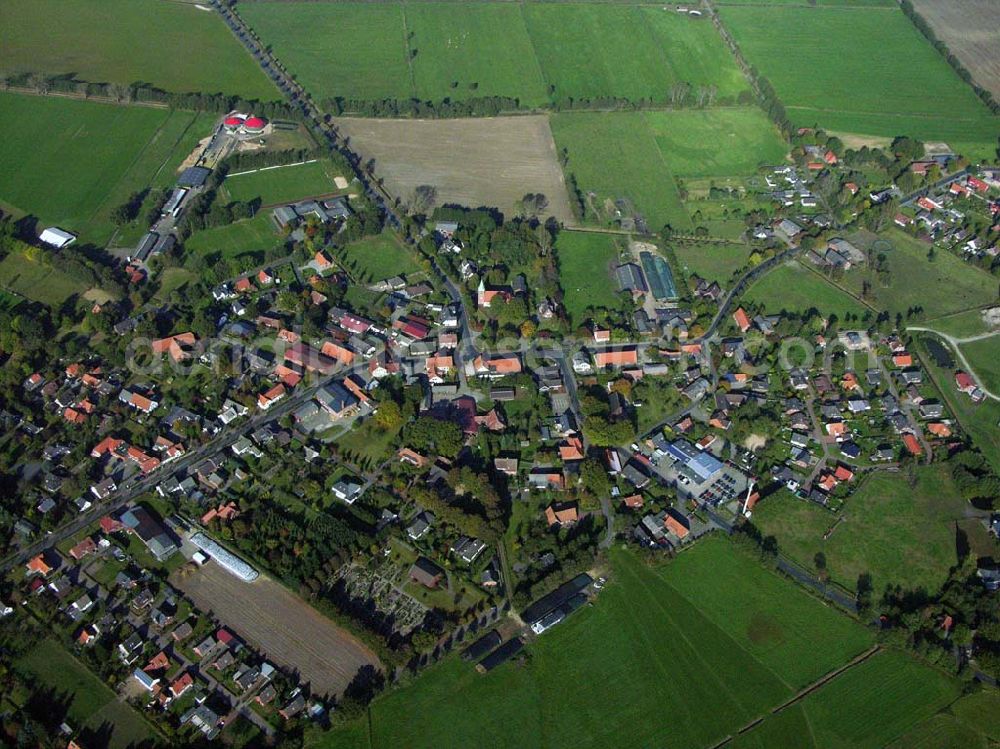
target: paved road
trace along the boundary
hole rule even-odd
[[[932,333],[945,340],[955,352],[964,370],[970,374],[981,391],[988,397],[996,401],[1000,401],[1000,397],[988,389],[968,361],[961,349],[960,344],[969,343],[994,337],[1000,334],[1000,330],[961,338],[955,337],[928,327],[908,326],[906,330]]]

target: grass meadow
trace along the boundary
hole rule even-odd
[[[95,731],[103,730],[104,724],[110,724],[111,731],[108,745],[109,749],[120,749],[140,743],[151,738],[153,730],[146,720],[127,704],[119,701],[116,694],[54,640],[46,639],[15,663],[14,667],[27,675],[36,683],[55,691],[60,698],[65,697],[69,702],[67,718],[72,725]]]
[[[0,144],[0,172],[6,177],[0,184],[0,200],[20,213],[36,215],[44,225],[55,225],[78,234],[82,242],[106,243],[115,230],[109,219],[111,211],[132,193],[153,184],[170,184],[174,178],[174,171],[200,137],[210,130],[210,116],[162,109],[116,106],[91,102],[0,93],[0,116],[6,123],[5,136]]]
[[[845,519],[824,542],[823,537],[839,516],[815,504],[798,498],[783,490],[762,502],[754,513],[753,522],[766,535],[775,535],[782,552],[812,570],[817,551],[825,553],[829,577],[853,591],[859,576],[866,572],[871,573],[876,593],[881,594],[887,584],[900,584],[905,589],[924,588],[931,592],[938,589],[957,560],[955,523],[963,519],[968,505],[959,495],[946,464],[932,464],[916,468],[917,483],[912,488],[903,473],[875,472],[856,492],[846,499],[841,512]],[[887,548],[906,548],[906,555],[886,553]]]
[[[0,73],[40,72],[52,75],[71,75],[80,80],[126,84],[142,82],[173,92],[223,93],[264,100],[277,100],[280,94],[215,12],[206,12],[189,3],[154,0],[5,0],[0,28]]]
[[[865,280],[871,282],[871,304],[888,311],[894,316],[899,312],[905,316],[909,308],[922,307],[925,318],[935,318],[997,301],[998,280],[947,251],[937,250],[933,262],[927,258],[929,245],[893,227],[879,236],[892,243],[893,249],[885,251],[889,273],[889,283],[884,288],[870,267],[865,267],[845,274],[842,284],[856,294],[860,294]],[[856,245],[865,250],[874,239],[874,235],[862,235]]]
[[[796,261],[791,261],[767,273],[753,284],[747,292],[746,299],[763,305],[768,313],[787,311],[801,314],[814,307],[823,315],[835,314],[842,321],[847,313],[860,316],[866,311],[864,306],[848,294],[829,283],[821,276]]]
[[[89,287],[78,278],[60,270],[47,250],[32,248],[26,250],[14,249],[0,262],[0,288],[56,308],[73,295],[83,295]]]
[[[683,204],[673,175],[646,123],[644,112],[631,113],[569,113],[552,115],[550,122],[557,149],[566,154],[568,160],[563,170],[574,175],[578,188],[585,194],[594,192],[594,197],[587,200],[589,216],[592,220],[596,209],[603,221],[614,216],[607,204],[620,199],[627,199],[646,220],[651,230],[657,230],[667,223],[681,230],[691,228],[691,222]]]
[[[793,694],[799,685],[810,682],[869,646],[873,636],[859,625],[738,553],[722,538],[707,539],[665,566],[648,566],[629,551],[612,550],[612,578],[593,606],[584,608],[530,645],[524,663],[511,662],[484,676],[454,656],[421,674],[412,684],[378,698],[370,708],[371,747],[408,746],[413,748],[467,745],[542,747],[708,747]],[[347,745],[337,731],[317,745],[325,748]],[[360,733],[355,725],[348,735],[357,742]]]
[[[562,231],[557,238],[556,249],[558,255],[560,279],[564,294],[564,304],[573,325],[580,325],[588,318],[588,308],[595,307],[615,308],[619,306],[619,297],[617,281],[612,275],[612,269],[619,261],[619,240],[610,234]]]
[[[329,170],[329,162],[325,160],[318,160],[309,163],[285,166],[227,177],[223,185],[224,190],[232,200],[247,201],[259,198],[264,206],[290,202],[309,197],[327,195],[337,191]]]
[[[365,281],[378,281],[397,275],[411,274],[420,270],[420,266],[414,254],[403,245],[393,232],[386,232],[380,235],[365,238],[347,245],[336,253],[348,270]]]
[[[703,242],[677,242],[672,245],[675,255],[686,275],[694,274],[709,281],[718,281],[725,289],[734,272],[747,265],[752,248],[745,244],[722,244]]]
[[[830,130],[878,136],[910,135],[930,140],[995,143],[1000,118],[993,116],[898,8],[886,7],[782,7],[772,4],[768,7],[723,7],[719,14],[749,61],[771,82],[797,125],[819,125]]]
[[[618,4],[562,3],[349,3],[258,2],[242,5],[241,13],[309,91],[319,98],[335,96],[364,99],[416,97],[435,101],[496,95],[513,97],[530,106],[556,100],[604,97],[667,100],[669,86],[677,82],[716,87],[718,97],[731,100],[748,86],[708,19],[695,19],[657,8]]]
[[[263,251],[277,246],[283,241],[277,234],[269,211],[264,211],[251,218],[227,225],[205,229],[194,233],[185,241],[184,248],[189,253],[220,253],[226,257],[233,257],[246,253]]]

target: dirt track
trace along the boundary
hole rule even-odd
[[[474,207],[483,205],[497,208],[506,215],[511,215],[515,205],[526,193],[542,193],[549,199],[549,206],[545,213],[567,223],[573,220],[563,175],[559,166],[547,116],[522,116],[441,120],[384,120],[357,118],[337,118],[336,125],[350,140],[351,148],[360,153],[363,161],[375,159],[375,175],[384,179],[386,189],[406,203],[418,185],[431,185],[438,189],[438,204],[457,203]]]
[[[379,667],[378,657],[352,635],[339,627],[275,581],[263,575],[252,583],[245,583],[215,564],[210,563],[184,579],[174,574],[171,582],[188,595],[201,610],[211,612],[249,644],[281,666],[297,670],[304,682],[309,682],[315,694],[340,693],[350,682],[360,667],[369,664]]]

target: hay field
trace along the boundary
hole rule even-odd
[[[418,185],[431,185],[437,188],[437,204],[455,203],[471,206],[492,206],[510,216],[516,203],[527,193],[542,193],[550,200],[546,214],[569,224],[573,219],[547,118],[542,115],[458,120],[379,120],[360,118],[340,118],[335,122],[364,161],[374,158],[376,175],[384,179],[386,190],[407,202]]]
[[[930,24],[936,35],[962,63],[969,71],[976,82],[1000,99],[1000,4],[993,0],[912,0],[915,9]]]
[[[263,575],[251,584],[243,582],[213,562],[185,577],[174,575],[173,583],[192,599],[200,610],[210,611],[265,656],[282,666],[298,670],[303,680],[309,682],[315,694],[340,693],[351,681],[360,667],[371,664],[379,667],[379,659],[355,637],[332,622],[277,582]]]
[[[127,84],[139,81],[173,92],[226,93],[252,99],[278,100],[279,92],[215,12],[207,12],[189,4],[159,0],[4,0],[0,16],[0,74],[38,72],[53,75],[71,75],[85,81]]]
[[[999,119],[993,115],[899,9],[880,7],[814,7],[790,6],[726,6],[719,13],[749,62],[772,83],[794,124],[817,125],[836,131],[877,136],[909,135],[928,140],[941,140],[995,145]]]

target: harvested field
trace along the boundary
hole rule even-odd
[[[321,694],[341,693],[363,665],[380,665],[377,656],[358,640],[283,587],[280,583],[262,574],[254,583],[246,583],[211,563],[186,577],[175,576],[173,583],[192,599],[198,608],[211,612],[261,653],[282,666],[298,670],[303,680],[310,683],[314,693]]]
[[[994,0],[949,0],[945,3],[938,0],[912,0],[917,11],[931,27],[936,35],[972,74],[974,80],[996,97],[1000,97],[1000,5]]]
[[[341,118],[335,122],[364,160],[375,159],[375,173],[385,180],[386,190],[407,202],[418,185],[431,185],[437,188],[437,204],[454,203],[470,206],[491,206],[509,216],[526,193],[543,193],[549,200],[547,213],[566,223],[574,221],[547,118],[542,115],[458,120],[380,120],[361,118]]]

